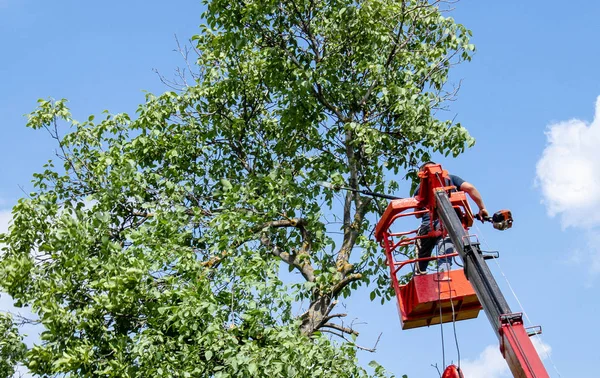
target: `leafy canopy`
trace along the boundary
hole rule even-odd
[[[8,314],[0,312],[0,378],[9,378],[14,376],[16,366],[23,358],[26,351],[26,347],[22,340],[22,336],[20,335],[16,326],[13,322],[12,316]]]
[[[382,254],[369,236],[374,216],[385,205],[354,193],[341,193],[318,185],[319,181],[382,192],[394,191],[397,187],[390,175],[408,171],[435,151],[457,155],[473,142],[463,127],[435,116],[454,93],[445,86],[451,66],[470,57],[469,31],[444,15],[437,2],[380,0],[350,1],[272,1],[208,0],[201,33],[192,38],[197,57],[192,78],[178,89],[158,96],[149,95],[134,116],[106,113],[98,122],[92,115],[84,122],[73,120],[64,100],[39,102],[27,125],[35,129],[46,128],[56,140],[62,165],[46,164],[43,172],[34,175],[34,191],[15,206],[0,265],[0,285],[21,305],[30,305],[45,327],[40,343],[28,351],[26,362],[30,370],[40,375],[144,377],[149,376],[367,376],[356,360],[356,331],[340,320],[346,315],[335,310],[340,297],[349,295],[361,284],[372,283],[372,298],[390,298]],[[385,372],[373,362],[375,376]],[[295,275],[282,274],[282,265]],[[342,337],[333,342],[328,333]]]

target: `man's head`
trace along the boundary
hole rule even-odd
[[[424,170],[426,166],[431,165],[436,165],[437,163],[432,161],[428,161],[424,163],[420,166],[419,171],[423,171]]]

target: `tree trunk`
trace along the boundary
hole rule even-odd
[[[319,295],[316,299],[312,301],[308,310],[303,317],[303,321],[300,327],[301,332],[306,335],[309,336],[321,327],[327,320],[329,314],[335,303],[332,303],[331,297],[324,295]]]

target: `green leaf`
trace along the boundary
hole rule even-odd
[[[256,364],[255,363],[251,363],[248,365],[248,369],[249,373],[253,375],[256,374],[258,369]]]
[[[224,178],[223,177],[220,181],[222,185],[224,190],[227,191],[231,190],[233,186],[232,185],[230,181]]]

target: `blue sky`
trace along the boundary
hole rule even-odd
[[[472,62],[455,68],[452,81],[462,80],[461,92],[444,117],[455,118],[470,130],[478,144],[457,159],[441,159],[445,168],[478,186],[490,211],[511,208],[516,222],[512,230],[497,232],[487,225],[480,227],[480,237],[501,253],[500,270],[494,262],[490,265],[513,310],[522,311],[501,274],[505,274],[533,323],[543,325],[543,342],[551,351],[552,363],[545,359],[550,376],[558,377],[554,364],[563,377],[595,377],[595,364],[600,356],[596,342],[600,333],[594,325],[599,312],[600,258],[600,188],[600,112],[593,124],[600,87],[599,3],[591,1],[487,1],[463,0],[455,5],[454,18],[473,30],[477,51]],[[199,30],[201,3],[187,0],[167,2],[134,0],[125,2],[109,0],[103,2],[0,0],[0,78],[0,125],[2,132],[0,143],[0,222],[7,219],[7,209],[30,188],[30,176],[52,157],[55,146],[45,133],[26,129],[24,115],[35,108],[37,98],[68,98],[76,119],[105,110],[133,113],[144,97],[143,91],[160,92],[166,90],[152,69],[169,76],[183,62],[175,51],[174,33],[184,40]],[[368,301],[368,292],[346,303],[350,315],[367,324],[361,325],[359,342],[370,347],[383,331],[376,354],[360,353],[365,363],[374,358],[397,375],[407,374],[412,378],[437,376],[432,364],[441,365],[440,327],[401,331],[394,302],[382,306]],[[456,324],[461,357],[468,378],[509,376],[499,356],[496,339],[484,315],[477,319]],[[451,326],[445,326],[447,359],[457,360]],[[0,305],[7,306],[7,297],[1,296]]]

